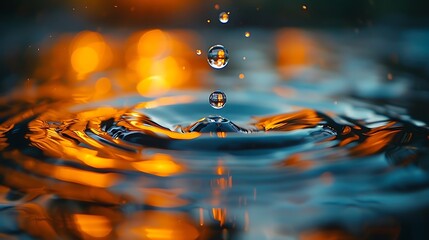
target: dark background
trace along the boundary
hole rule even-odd
[[[0,28],[1,32],[0,45],[0,93],[5,93],[15,86],[19,82],[31,77],[31,72],[44,49],[40,47],[40,43],[50,38],[54,39],[63,33],[80,31],[85,30],[98,31],[103,33],[111,31],[130,31],[147,28],[176,28],[221,30],[222,29],[251,28],[274,29],[282,27],[296,27],[325,30],[340,29],[354,31],[375,28],[392,29],[396,30],[418,28],[425,28],[429,26],[428,16],[429,1],[423,0],[359,0],[333,0],[327,1],[305,0],[221,0],[217,1],[185,0],[69,0],[62,1],[54,0],[16,0],[2,2],[0,9]],[[220,11],[231,11],[231,19],[227,25],[220,24],[217,20]],[[219,4],[219,9],[215,9],[215,4]],[[307,6],[306,10],[302,9],[303,4]],[[206,23],[209,18],[213,23]]]
[[[204,1],[192,0],[176,1],[160,0],[156,1],[148,0],[93,0],[89,1],[81,0],[70,0],[66,1],[48,0],[29,1],[25,0],[17,0],[15,1],[5,1],[2,5],[0,10],[3,27],[12,27],[17,24],[27,24],[34,25],[47,20],[67,24],[67,28],[77,27],[69,20],[73,19],[78,22],[85,21],[90,25],[98,26],[123,27],[127,26],[146,27],[166,26],[171,27],[204,27],[204,19],[212,18],[221,11],[231,11],[235,19],[229,25],[236,26],[280,27],[287,26],[314,27],[343,27],[370,26],[375,24],[398,25],[406,27],[413,26],[427,26],[428,20],[427,10],[429,6],[428,1],[420,0],[346,0],[328,0],[323,1],[310,0],[306,1],[302,0],[234,0]],[[214,8],[214,4],[219,4],[219,11]],[[302,10],[303,5],[308,6],[307,10]]]

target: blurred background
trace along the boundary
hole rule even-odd
[[[266,79],[287,81],[298,74],[289,74],[296,66],[317,67],[339,72],[334,67],[344,59],[332,57],[333,53],[347,52],[343,48],[358,49],[359,54],[371,54],[375,51],[377,55],[368,57],[379,62],[386,67],[375,74],[386,80],[396,79],[395,70],[411,74],[416,89],[427,89],[428,65],[425,60],[429,51],[425,44],[429,38],[424,29],[428,27],[428,2],[423,0],[409,1],[368,0],[356,1],[287,1],[243,0],[235,1],[161,0],[157,1],[135,0],[95,0],[91,1],[79,0],[56,1],[52,0],[25,1],[19,0],[2,3],[0,27],[2,34],[0,42],[0,90],[4,96],[10,95],[17,89],[16,95],[25,94],[29,97],[35,94],[64,96],[72,93],[79,97],[88,96],[98,99],[125,92],[137,92],[143,95],[153,95],[173,89],[198,88],[204,85],[213,85],[216,79],[246,79],[257,88],[261,87],[257,79],[261,77],[248,71],[255,71],[255,66],[271,75],[262,75]],[[226,69],[213,75],[204,59],[208,48],[217,43],[228,45],[231,53],[231,63]],[[218,16],[223,10],[229,14],[230,20],[227,24],[219,23]],[[360,72],[367,67],[355,65],[354,71]],[[265,63],[248,60],[265,58]],[[252,34],[245,43],[245,32]],[[197,50],[202,50],[202,55],[195,54]],[[414,29],[424,30],[415,34]],[[270,88],[274,84],[264,84]],[[419,118],[427,120],[425,115]],[[247,65],[243,64],[247,57]]]

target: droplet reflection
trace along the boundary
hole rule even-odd
[[[207,60],[210,66],[216,69],[220,69],[225,67],[228,63],[229,59],[229,54],[226,48],[222,45],[213,45],[208,51],[208,56]]]
[[[227,99],[226,95],[224,92],[220,91],[215,91],[211,93],[209,97],[209,102],[212,107],[216,109],[220,109],[224,107],[226,103]]]
[[[219,17],[219,21],[224,24],[228,22],[229,20],[229,15],[225,12],[221,12],[223,13],[220,13]]]

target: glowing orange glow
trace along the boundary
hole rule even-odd
[[[191,54],[192,49],[191,45],[195,40],[193,34],[186,32],[167,32],[157,29],[135,34],[130,40],[131,44],[127,52],[127,65],[130,71],[129,73],[134,75],[130,81],[122,81],[123,85],[133,84],[138,93],[146,97],[152,97],[161,95],[172,89],[181,88],[190,88],[196,85],[199,85],[198,81],[190,81],[194,76],[194,69],[203,65],[196,59],[198,55]],[[201,49],[196,53],[201,55]]]
[[[142,239],[165,240],[175,239],[180,240],[187,240],[198,239],[199,233],[187,215],[173,212],[157,211],[144,211],[144,212],[137,214],[125,224],[120,227],[118,231],[119,235],[118,239]]]
[[[204,225],[204,210],[203,208],[199,208],[199,225],[202,226]]]
[[[216,168],[216,174],[219,175],[224,175],[226,171],[225,167],[223,165],[221,160],[220,162],[219,160],[218,165]]]
[[[219,138],[226,138],[227,134],[226,132],[218,132],[216,133]]]
[[[73,217],[74,221],[78,228],[80,232],[81,232],[90,236],[91,237],[99,238],[103,238],[105,237],[112,231],[112,227],[110,221],[106,217],[102,216],[93,215],[79,214],[74,214]]]
[[[149,189],[143,189],[143,194],[145,197],[144,202],[148,205],[158,207],[168,208],[184,206],[189,203],[188,202],[188,201],[179,197],[180,191],[179,191],[172,189],[147,188]]]
[[[84,111],[80,112],[77,114],[77,118],[83,121],[87,121],[87,120],[99,117],[114,116],[118,111],[118,110],[112,107],[102,107],[92,110]]]
[[[137,86],[137,90],[140,95],[147,97],[152,97],[161,95],[165,93],[169,88],[168,82],[162,77],[160,76],[151,76],[139,82]]]
[[[84,79],[85,75],[105,67],[110,63],[112,56],[109,48],[100,34],[93,32],[85,31],[78,34],[74,40],[72,46],[71,61],[71,65],[74,71],[78,73],[78,79]]]
[[[202,133],[194,132],[186,133],[182,133],[171,131],[168,129],[153,126],[149,126],[138,121],[133,120],[128,123],[123,121],[118,123],[119,126],[124,126],[130,129],[142,130],[147,133],[149,134],[153,134],[157,135],[166,136],[173,139],[194,139],[200,136],[201,134]]]
[[[218,189],[223,190],[228,188],[232,188],[233,184],[233,181],[232,176],[228,176],[226,177],[218,178],[213,181],[212,182],[212,186],[217,188],[215,189]]]
[[[97,187],[109,187],[113,185],[118,179],[118,175],[111,173],[101,174],[103,173],[90,172],[63,166],[57,166],[52,168],[51,176],[60,180],[73,182],[81,184],[86,185]]]
[[[226,13],[222,13],[224,14],[221,14],[220,18],[221,22],[227,22],[229,18],[228,14]]]
[[[223,226],[225,222],[227,213],[227,209],[218,208],[214,208],[212,209],[213,219],[218,221],[220,224],[220,226]]]
[[[278,64],[279,70],[283,77],[288,78],[295,75],[300,73],[301,69],[299,68],[310,64],[315,61],[313,61],[311,55],[314,51],[315,45],[311,39],[307,37],[305,33],[299,30],[293,29],[280,30],[276,38],[276,43],[278,55]]]
[[[170,39],[169,35],[165,32],[162,31],[158,29],[156,29],[147,32],[143,34],[139,40],[138,45],[138,53],[143,56],[148,57],[161,57],[167,54],[171,50]]]
[[[386,147],[391,140],[401,131],[397,130],[390,129],[386,126],[383,127],[371,129],[371,131],[367,134],[368,136],[363,142],[349,150],[352,155],[365,156],[377,153]]]
[[[163,106],[175,105],[180,104],[190,103],[195,101],[195,97],[191,96],[184,95],[182,96],[164,97],[158,98],[154,100],[140,103],[134,108],[139,109],[143,108],[148,109],[155,108]]]
[[[97,67],[99,63],[99,57],[97,53],[93,48],[87,47],[80,47],[73,51],[73,53],[71,57],[71,61],[73,69],[77,72],[83,74],[85,74],[94,71]]]
[[[259,128],[266,131],[270,130],[283,131],[287,131],[306,128],[315,126],[322,120],[314,110],[309,109],[305,109],[297,112],[289,113],[282,114],[268,117],[256,118],[259,121],[254,125]]]
[[[103,95],[107,93],[111,90],[111,80],[110,82],[109,78],[103,77],[99,79],[98,79],[95,85],[96,96],[97,95]]]
[[[242,73],[239,74],[239,79],[244,79],[245,77],[246,76]]]
[[[183,167],[178,164],[174,162],[171,156],[163,154],[155,154],[153,157],[147,160],[133,163],[131,164],[138,170],[147,173],[163,177],[165,177],[177,174],[183,171]]]

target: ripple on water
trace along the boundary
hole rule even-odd
[[[178,95],[140,102],[128,99],[129,105],[117,104],[121,99],[103,103],[114,107],[103,107],[95,105],[77,105],[51,102],[29,110],[11,114],[0,125],[0,146],[3,161],[0,165],[2,204],[12,209],[0,211],[0,217],[6,217],[12,210],[20,213],[13,219],[52,219],[58,223],[74,222],[77,226],[68,226],[66,232],[49,231],[56,228],[50,221],[44,222],[46,227],[38,233],[43,237],[97,234],[87,229],[90,223],[101,227],[99,234],[131,237],[129,230],[138,228],[145,232],[165,226],[179,236],[208,234],[203,227],[215,237],[226,229],[233,235],[247,228],[256,236],[269,225],[277,234],[317,226],[327,223],[342,224],[344,216],[357,223],[362,217],[376,220],[385,217],[372,209],[380,209],[391,214],[417,210],[429,197],[427,187],[429,180],[427,176],[428,130],[409,121],[369,108],[329,111],[321,107],[313,109],[291,106],[274,97],[267,97],[264,105],[253,104],[250,100],[231,104],[221,115],[212,115],[214,110],[208,109],[205,98]],[[25,225],[22,230],[33,234],[34,227]],[[397,207],[399,202],[411,205],[405,209]],[[420,204],[410,203],[410,199],[421,199]],[[283,222],[288,222],[290,228],[284,228]],[[182,219],[178,226],[177,219]]]

